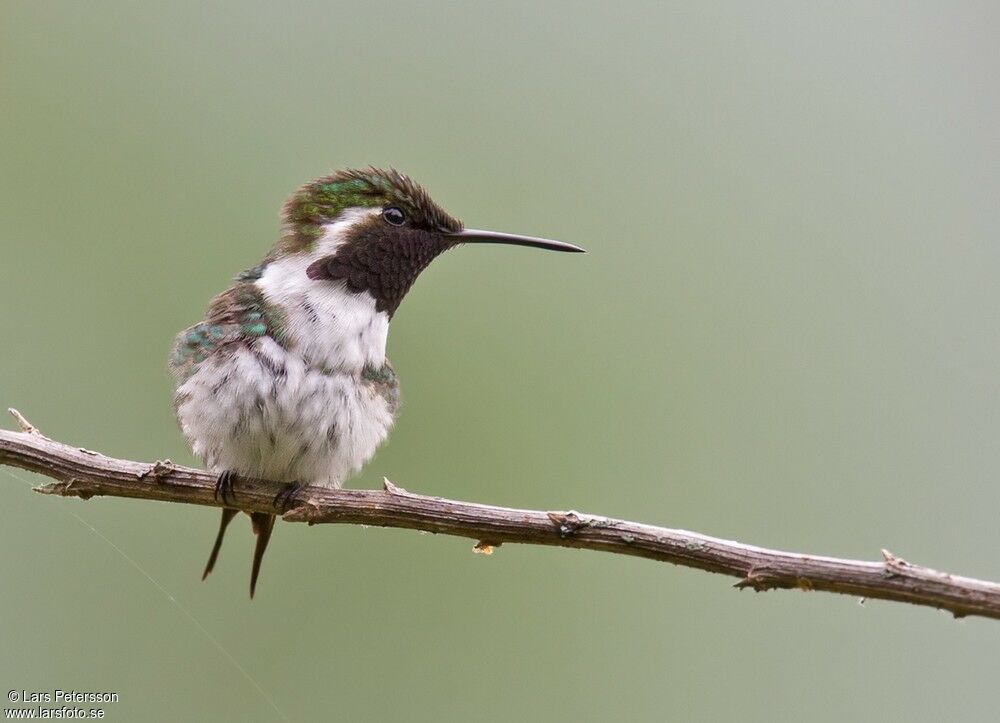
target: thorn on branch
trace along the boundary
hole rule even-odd
[[[158,460],[147,469],[136,476],[141,480],[150,477],[157,482],[161,481],[165,477],[169,476],[175,469],[174,465],[170,459]]]
[[[388,493],[398,495],[406,495],[410,494],[407,490],[394,484],[387,477],[383,477],[383,490]]]
[[[74,479],[64,481],[54,482],[34,487],[33,491],[41,494],[62,496],[77,497],[83,500],[88,500],[97,494],[90,487],[78,480]]]
[[[309,498],[301,501],[294,501],[294,506],[286,510],[281,516],[283,520],[290,521],[305,521],[310,526],[316,524],[315,517],[322,511],[320,506],[313,498]]]
[[[753,567],[746,573],[744,578],[735,583],[733,587],[739,590],[747,588],[751,588],[756,592],[762,592],[776,587],[775,579],[765,573],[763,568]]]
[[[32,435],[43,436],[39,430],[33,425],[15,408],[8,408],[8,411],[17,422],[21,432],[27,434]]]
[[[884,573],[885,577],[892,577],[898,575],[905,575],[911,566],[909,562],[893,554],[886,549],[882,549],[881,552],[885,565],[885,569]]]
[[[547,514],[552,523],[557,527],[560,537],[564,539],[574,534],[579,530],[587,527],[591,525],[591,520],[582,519],[575,511],[571,510],[565,513],[557,512],[548,512]]]

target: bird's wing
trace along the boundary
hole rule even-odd
[[[212,300],[204,320],[183,331],[177,336],[169,361],[169,369],[179,385],[196,371],[199,365],[214,354],[235,342],[270,336],[280,344],[285,345],[283,316],[277,308],[267,302],[258,288],[251,283],[238,283]]]

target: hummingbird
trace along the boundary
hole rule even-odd
[[[283,513],[298,491],[307,486],[338,488],[365,465],[390,432],[400,402],[399,383],[385,352],[389,323],[416,278],[440,253],[464,244],[501,243],[567,252],[584,252],[579,246],[543,238],[469,229],[435,203],[423,188],[398,170],[370,168],[341,170],[303,185],[283,204],[281,236],[259,264],[239,274],[230,287],[210,300],[204,319],[177,335],[168,363],[175,382],[174,406],[178,424],[193,453],[216,475],[215,498],[223,504],[221,522],[201,579],[213,571],[227,528],[239,510],[233,508],[233,478],[268,479],[285,485],[274,501],[276,512]],[[255,541],[250,580],[250,598],[254,596],[262,559],[272,534],[276,514],[257,512],[250,515]]]

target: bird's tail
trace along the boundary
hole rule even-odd
[[[263,556],[269,542],[272,533],[276,515],[265,513],[252,513],[250,517],[253,531],[256,536],[256,542],[253,556],[250,587],[250,597],[253,598]],[[223,507],[219,530],[202,576],[202,581],[212,572],[218,556],[227,527],[239,510]]]
[[[233,517],[237,514],[238,510],[229,508],[223,508],[220,525],[214,545],[202,576],[203,581],[212,571],[216,562],[226,530]]]
[[[250,587],[250,597],[253,598],[263,556],[270,539],[275,521],[275,515],[266,513],[251,513],[252,530],[257,537],[253,556]]]

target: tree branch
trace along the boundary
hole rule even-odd
[[[1000,619],[1000,584],[943,573],[909,563],[883,550],[881,562],[858,561],[771,550],[690,532],[572,512],[545,512],[484,505],[412,494],[385,480],[385,490],[339,490],[311,487],[296,495],[283,519],[296,522],[359,524],[420,530],[477,539],[476,551],[488,553],[503,543],[522,543],[597,550],[657,560],[738,578],[735,587],[763,591],[776,588],[824,591],[874,599],[890,600],[945,609],[956,617],[979,616]],[[0,463],[36,472],[58,480],[36,488],[39,493],[88,498],[99,495],[217,506],[213,474],[167,462],[144,463],[112,458],[46,438],[13,409],[22,432],[0,431]],[[273,499],[283,486],[271,481],[238,479],[234,486],[235,506],[246,512],[277,512]]]

